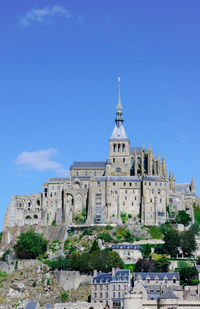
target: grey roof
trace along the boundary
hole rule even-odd
[[[112,279],[112,273],[98,273],[97,276],[93,277],[93,284],[100,283],[110,283]]]
[[[185,193],[190,192],[190,184],[189,183],[186,183],[182,184],[175,184],[175,190],[176,192]]]
[[[142,249],[144,248],[139,245],[124,244],[114,244],[113,246],[112,244],[112,249],[123,249],[121,250],[125,249],[140,250],[144,250]]]
[[[142,179],[135,176],[97,176],[94,178],[98,181],[128,181],[132,182],[130,181],[137,182],[142,182]]]
[[[165,289],[163,293],[157,298],[159,299],[178,299],[178,297],[174,294],[172,290],[167,288],[168,289]]]
[[[110,140],[128,140],[128,138],[125,130],[123,124],[122,124],[118,127],[116,124],[115,127],[112,133]]]
[[[145,175],[144,180],[151,181],[167,181],[160,176],[158,175],[153,175],[151,176],[146,176]]]
[[[141,276],[142,280],[146,280],[147,276],[148,278],[149,276],[150,280],[155,280],[155,279],[157,276],[159,280],[163,280],[166,276],[168,280],[172,280],[175,276],[176,280],[179,280],[179,273],[175,272],[177,273],[173,273],[157,272],[135,272],[134,275],[136,281],[137,279],[138,278],[136,277]]]
[[[25,307],[25,309],[35,309],[37,306],[38,302],[36,300],[35,302],[31,301],[27,303]]]
[[[77,161],[73,162],[73,165],[69,168],[77,168],[75,169],[84,168],[88,168],[101,169],[105,169],[105,163],[107,162],[101,161],[78,161],[76,162]]]
[[[133,154],[135,153],[136,150],[136,153],[147,152],[147,150],[143,147],[130,147],[130,153]]]

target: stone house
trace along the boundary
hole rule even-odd
[[[116,244],[112,245],[112,250],[118,253],[120,257],[121,257],[125,264],[131,264],[136,263],[141,257],[142,259],[142,255],[141,251],[143,250],[143,247],[139,245],[128,244],[124,243],[119,243],[121,244]]]

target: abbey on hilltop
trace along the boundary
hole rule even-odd
[[[77,216],[85,209],[87,218],[86,224],[101,223],[110,224],[121,223],[121,214],[124,213],[129,217],[133,224],[136,223],[148,225],[158,225],[164,223],[168,216],[169,210],[175,214],[180,210],[186,210],[193,217],[192,202],[199,202],[196,192],[196,186],[193,178],[191,183],[181,184],[175,184],[175,180],[174,175],[168,174],[164,155],[160,161],[159,154],[155,157],[149,144],[147,151],[144,147],[130,147],[130,142],[125,130],[123,123],[123,116],[120,92],[120,81],[119,79],[118,100],[116,108],[115,126],[109,141],[109,153],[106,161],[98,162],[74,162],[70,169],[70,178],[50,178],[48,182],[43,184],[43,192],[30,195],[14,195],[7,210],[4,221],[4,230],[17,226],[32,225],[37,224],[42,226],[47,225],[51,225],[53,221],[57,224],[72,224]]]

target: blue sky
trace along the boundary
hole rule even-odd
[[[148,146],[149,141],[155,154],[165,154],[168,170],[174,171],[177,182],[189,182],[194,174],[199,194],[200,180],[199,161],[200,155],[199,134],[200,90],[200,21],[199,17],[200,1],[170,0],[166,1],[154,0],[129,1],[111,0],[23,0],[14,1],[9,0],[0,2],[0,38],[1,42],[0,55],[0,97],[1,107],[0,120],[1,128],[0,132],[1,148],[0,156],[1,166],[0,224],[2,228],[4,214],[13,194],[28,194],[42,191],[42,183],[47,181],[49,177],[65,175],[74,160],[106,160],[108,153],[108,141],[114,125],[115,107],[117,100],[117,77],[121,76],[121,94],[124,111],[125,127],[132,146]]]

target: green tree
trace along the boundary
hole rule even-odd
[[[179,270],[180,280],[181,285],[193,285],[193,280],[197,279],[198,275],[198,273],[196,269],[196,267],[184,267]]]
[[[0,235],[0,244],[2,239],[3,233],[3,232],[1,232]]]
[[[200,227],[198,223],[196,222],[194,223],[190,226],[190,231],[192,231],[195,235],[199,235],[200,229]]]
[[[100,251],[100,249],[97,241],[96,238],[93,242],[92,247],[91,245],[90,253],[91,253],[95,251]]]
[[[153,272],[155,269],[156,263],[154,259],[150,258],[149,259],[143,258],[144,259],[139,259],[136,264],[135,267],[135,272]]]
[[[159,270],[161,272],[168,272],[169,267],[170,263],[169,259],[165,257],[163,257],[159,259],[156,261],[156,266],[157,270]]]
[[[151,246],[147,243],[144,248],[144,249],[143,253],[144,257],[149,257],[151,254]]]
[[[127,214],[125,212],[121,212],[120,215],[122,223],[125,224],[128,219]]]
[[[134,238],[132,234],[131,234],[129,229],[128,228],[125,232],[124,240],[127,242],[133,242],[134,240]]]
[[[180,210],[176,216],[176,222],[179,224],[183,224],[184,226],[188,226],[192,220],[189,214],[187,214],[187,212],[183,210]]]
[[[180,233],[180,246],[183,252],[183,255],[187,257],[191,256],[192,252],[196,251],[197,245],[194,233],[190,230],[187,231],[184,231]]]
[[[178,248],[180,243],[180,239],[179,232],[177,230],[173,229],[169,229],[164,235],[164,237],[163,239],[165,243],[164,243],[163,247],[166,252],[173,257],[176,257],[178,253]]]
[[[56,259],[48,260],[45,261],[45,265],[46,264],[53,270],[71,270],[71,265],[70,260],[65,258],[61,256]]]
[[[101,239],[105,242],[112,242],[113,240],[113,239],[109,232],[101,232],[103,233],[98,233],[97,237],[100,239]]]
[[[34,259],[42,255],[46,252],[48,243],[48,241],[42,237],[42,235],[36,233],[32,230],[28,230],[27,232],[21,234],[18,238],[18,240],[14,248],[16,254],[19,259]]]

